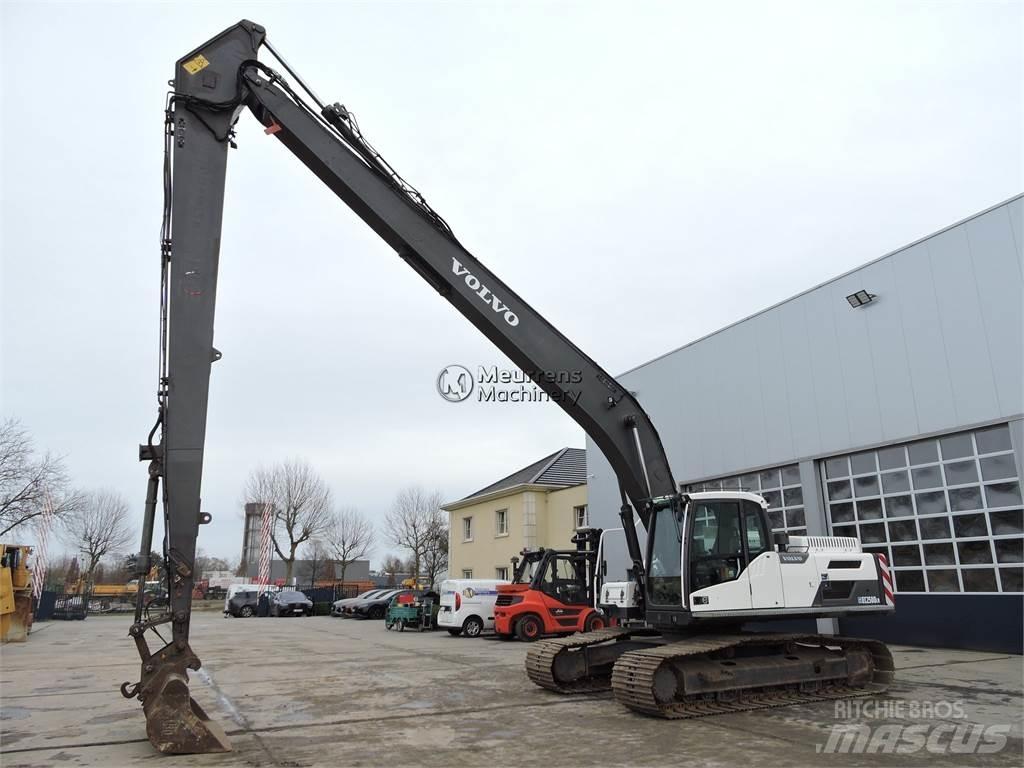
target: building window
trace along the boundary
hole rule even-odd
[[[499,580],[508,580],[508,567],[506,566],[504,567],[497,567],[495,570],[495,578]]]
[[[462,578],[467,579],[473,579],[473,573],[472,569],[462,569]]]
[[[508,535],[508,509],[500,509],[495,512],[495,536],[503,536]]]
[[[1024,515],[1020,486],[1007,425],[1003,425],[829,458],[821,462],[823,488],[832,535],[859,537],[865,551],[886,555],[894,574],[897,592],[990,592],[1019,593],[1024,591]]]
[[[797,463],[784,466],[767,469],[742,475],[726,477],[695,484],[686,487],[687,492],[742,490],[760,494],[768,504],[767,514],[773,532],[784,532],[797,536],[807,536],[802,488]]]
[[[472,541],[473,539],[472,516],[462,518],[463,540],[466,541]]]
[[[587,505],[582,505],[578,506],[574,506],[574,516],[575,528],[583,528],[589,526],[589,518]]]

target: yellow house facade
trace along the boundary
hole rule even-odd
[[[442,508],[449,514],[449,578],[512,578],[511,558],[522,550],[542,547],[569,549],[573,547],[570,540],[576,528],[589,524],[587,508],[586,455],[584,449],[564,448],[460,500],[448,503]]]

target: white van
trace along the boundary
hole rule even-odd
[[[494,608],[497,595],[497,586],[511,583],[505,580],[469,579],[444,580],[440,587],[440,608],[437,618],[437,625],[446,630],[454,637],[464,633],[468,637],[477,637],[485,630],[494,630]]]

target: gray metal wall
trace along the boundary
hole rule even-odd
[[[1019,196],[751,317],[639,367],[618,378],[636,393],[659,429],[678,482],[683,483],[792,462],[993,422],[1019,420],[1024,412],[1022,297],[1024,293],[1024,196]],[[610,527],[617,519],[617,485],[608,463],[588,438],[589,502],[593,524]],[[844,297],[862,289],[878,295],[874,302],[857,310],[850,307]]]
[[[369,581],[369,560],[356,560],[348,565],[345,572],[345,582],[364,581]],[[293,577],[298,580],[298,587],[304,587],[303,581],[308,582],[311,571],[311,561],[298,559],[294,562],[292,571]],[[271,582],[284,579],[287,570],[284,562],[276,558],[271,560]],[[340,566],[335,563],[333,576],[322,562],[318,567],[317,580],[328,580],[332,578],[340,578]],[[251,562],[246,572],[247,577],[254,579],[258,577],[258,562]]]

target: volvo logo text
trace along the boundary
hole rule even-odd
[[[475,276],[454,257],[452,269],[455,276],[464,277],[466,285],[480,297],[496,314],[501,314],[506,322],[513,327],[519,325],[519,318],[513,311],[496,296]]]

